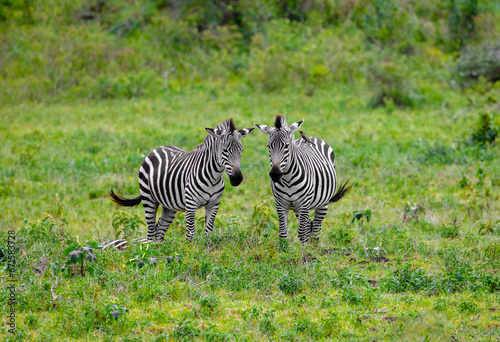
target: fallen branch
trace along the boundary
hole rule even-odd
[[[214,271],[210,272],[211,273],[207,275],[206,280],[201,282],[194,285],[192,286],[195,287],[204,283],[209,282],[211,276],[213,272]]]
[[[191,268],[189,267],[187,271],[179,275],[168,282],[167,284],[169,284],[186,275],[190,272]]]
[[[399,306],[399,305],[400,304],[396,305],[390,308],[386,309],[379,310],[378,308],[375,309],[375,313],[384,313],[389,311]]]
[[[51,293],[54,303],[52,304],[56,305],[59,300],[74,301],[86,304],[89,304],[86,302],[74,299],[62,297],[57,295],[55,292],[55,288],[56,288],[59,286],[60,282],[57,276],[56,279],[55,283],[52,283],[49,279],[50,284],[52,285],[51,288]]]

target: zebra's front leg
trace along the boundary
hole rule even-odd
[[[289,208],[277,203],[276,204],[277,213],[279,220],[279,237],[285,239],[287,238],[287,226],[288,220]]]
[[[298,236],[300,241],[304,244],[308,243],[310,239],[311,223],[311,221],[309,217],[309,213],[308,209],[297,209],[296,216],[298,217],[299,223]]]
[[[161,216],[157,223],[156,234],[156,240],[159,241],[163,241],[167,230],[171,224],[175,217],[176,213],[176,211],[170,210],[162,206],[162,211]]]
[[[326,216],[328,210],[328,206],[326,205],[327,206],[316,208],[315,211],[314,218],[312,222],[310,235],[313,237],[317,237],[317,236],[321,230],[322,224],[323,221]]]
[[[190,242],[191,242],[195,233],[195,216],[196,208],[186,208],[186,240]]]
[[[215,218],[217,214],[220,202],[218,201],[205,206],[205,234],[211,234],[213,231],[214,226]]]

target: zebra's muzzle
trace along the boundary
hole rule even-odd
[[[283,174],[280,169],[280,166],[278,165],[274,165],[271,170],[269,174],[273,182],[280,183]]]
[[[229,177],[231,185],[234,186],[236,186],[240,185],[243,179],[243,176],[240,169],[238,168],[233,171],[231,176]]]

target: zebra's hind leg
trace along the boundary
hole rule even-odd
[[[205,232],[207,235],[212,233],[213,231],[215,218],[217,214],[219,206],[219,202],[217,202],[205,207]]]
[[[176,213],[176,211],[170,210],[162,206],[162,212],[160,217],[156,225],[156,241],[163,241],[167,230],[171,224],[175,217]]]
[[[310,233],[311,237],[316,238],[320,231],[321,231],[322,223],[324,219],[326,216],[328,209],[328,205],[321,207],[315,209],[314,218],[311,224],[311,229]]]
[[[142,202],[145,212],[145,217],[148,229],[147,236],[148,240],[150,240],[154,241],[156,236],[156,232],[157,228],[156,223],[156,216],[159,203],[155,202],[152,202],[148,199],[143,198]]]

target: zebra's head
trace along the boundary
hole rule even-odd
[[[268,145],[271,167],[270,176],[273,182],[278,182],[279,184],[289,160],[290,150],[290,146],[293,142],[294,132],[300,128],[304,120],[295,123],[289,126],[287,125],[285,117],[282,115],[277,115],[275,121],[275,127],[269,127],[265,125],[254,124],[261,131],[269,135]]]
[[[243,146],[240,140],[251,132],[254,128],[251,128],[236,130],[233,119],[232,118],[222,122],[214,128],[206,128],[207,132],[213,137],[220,148],[221,152],[221,162],[230,180],[231,186],[237,186],[242,182],[243,178],[240,167],[241,157]]]

